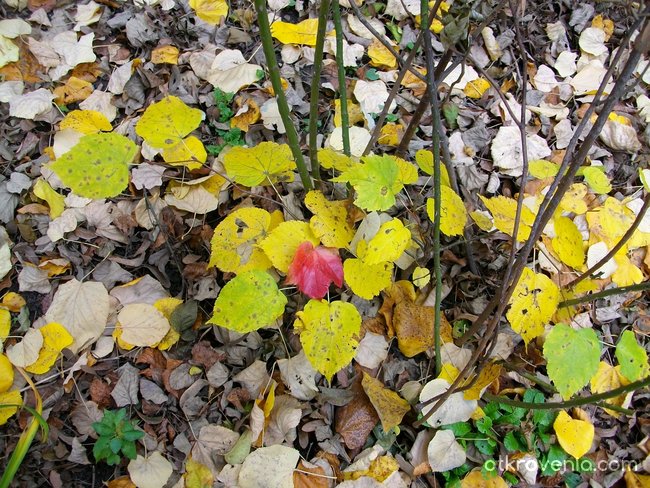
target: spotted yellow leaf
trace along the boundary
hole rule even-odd
[[[234,182],[249,187],[260,185],[268,185],[280,182],[291,182],[294,178],[293,171],[296,167],[290,148],[287,144],[279,144],[272,142],[263,142],[251,148],[241,147],[234,147],[225,154],[223,163],[227,174]]]
[[[550,161],[541,159],[542,160],[533,160],[529,161],[528,166],[528,170],[531,175],[535,178],[539,179],[543,179],[556,176],[559,171],[559,165]]]
[[[417,151],[415,156],[417,164],[424,173],[428,175],[433,175],[434,171],[434,160],[433,153],[428,150],[421,149]],[[442,162],[440,166],[441,176],[441,185],[450,187],[451,185],[448,173],[446,168]]]
[[[368,48],[368,55],[370,59],[370,64],[375,67],[391,70],[397,68],[397,60],[393,54],[377,39],[375,38]],[[396,46],[393,46],[395,50],[400,49]]]
[[[499,196],[491,198],[486,198],[479,194],[479,196],[494,218],[494,226],[499,230],[509,235],[514,232],[514,223],[516,215],[517,201],[511,198],[503,196]],[[533,212],[526,206],[522,206],[517,238],[518,241],[524,241],[528,239],[535,216]]]
[[[613,190],[609,179],[604,172],[604,168],[594,166],[583,168],[582,173],[585,179],[585,181],[594,192],[598,194],[607,194]]]
[[[560,203],[560,207],[565,210],[580,215],[585,214],[588,209],[585,197],[588,192],[587,186],[581,183],[577,183],[570,186],[566,193],[563,196]]]
[[[544,327],[550,320],[557,308],[560,295],[558,287],[545,274],[537,273],[525,267],[509,301],[511,306],[506,316],[513,330],[521,335],[523,339],[527,343],[544,332]]]
[[[4,425],[10,417],[14,415],[17,411],[20,406],[23,402],[22,397],[19,390],[13,390],[0,393],[0,405],[4,406],[0,410],[0,425]]]
[[[364,372],[362,380],[362,386],[365,392],[380,418],[384,432],[389,432],[400,424],[405,414],[410,410],[410,404],[395,392],[385,387],[382,382]]]
[[[361,324],[361,317],[355,306],[351,303],[338,301],[329,303],[324,300],[317,300],[311,299],[302,311],[297,312],[294,327],[300,332],[300,338],[305,354],[314,368],[323,375],[329,381],[335,373],[350,363],[355,356]]]
[[[405,227],[401,220],[395,218],[382,224],[377,233],[368,243],[366,251],[363,257],[364,262],[371,265],[387,262],[396,262],[409,245],[411,240],[411,233],[409,229]]]
[[[185,166],[191,170],[200,168],[207,159],[207,152],[202,142],[194,136],[188,136],[173,146],[164,148],[162,154],[163,159],[169,164],[173,166]]]
[[[240,208],[229,214],[216,228],[211,243],[211,256],[208,266],[217,266],[221,271],[240,273],[252,269],[267,270],[272,263],[258,244],[267,236],[271,223],[271,216],[266,210],[255,208]]]
[[[348,220],[348,214],[345,201],[328,201],[320,190],[312,190],[305,197],[305,204],[310,211],[314,214],[311,218],[309,224],[314,235],[319,238],[323,245],[329,247],[346,248],[354,236],[354,229]]]
[[[112,131],[112,126],[105,115],[97,111],[91,110],[73,110],[66,115],[60,124],[60,130],[71,129],[86,135],[96,133],[103,131]]]
[[[152,104],[147,108],[135,127],[136,133],[140,136],[152,147],[161,149],[170,148],[178,144],[188,135],[199,126],[204,117],[204,113],[200,110],[189,107],[179,98],[172,96],[168,96],[160,101]]]
[[[465,95],[469,98],[476,99],[480,99],[486,91],[490,88],[490,84],[487,79],[483,78],[478,78],[474,80],[469,82],[468,82],[463,91]]]
[[[563,263],[577,269],[581,268],[585,261],[586,256],[582,238],[582,235],[575,224],[570,218],[561,216],[554,219],[555,235],[551,242],[553,249]]]
[[[369,300],[380,294],[382,290],[391,286],[393,265],[391,262],[382,262],[374,264],[368,264],[360,259],[354,258],[350,258],[344,261],[344,277],[346,282],[354,293],[360,297]]]
[[[462,235],[467,221],[467,213],[463,201],[454,190],[447,186],[441,186],[441,207],[440,228],[441,232],[448,236]],[[433,222],[435,215],[435,201],[432,197],[427,200],[427,214]]]

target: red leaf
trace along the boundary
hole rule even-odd
[[[343,283],[343,266],[337,250],[321,246],[314,248],[312,242],[305,241],[298,247],[288,271],[287,283],[296,285],[300,291],[314,299],[322,299],[326,294],[332,281],[336,286],[341,287]]]

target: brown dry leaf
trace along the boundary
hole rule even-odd
[[[91,95],[94,89],[91,83],[82,79],[71,76],[64,85],[55,88],[53,92],[56,97],[55,102],[59,105],[66,105],[77,102],[83,101]]]
[[[130,480],[129,476],[122,476],[108,482],[107,485],[108,488],[137,488],[135,484]]]
[[[363,372],[362,386],[365,392],[380,418],[384,431],[389,432],[394,428],[400,424],[404,416],[410,409],[409,403],[396,393],[388,389],[378,380]]]
[[[395,336],[395,330],[393,324],[393,315],[395,304],[403,301],[414,302],[416,297],[414,286],[411,282],[405,280],[401,280],[394,283],[390,289],[386,294],[384,301],[379,311],[384,316],[387,326],[388,338]]]
[[[42,83],[43,79],[38,75],[46,69],[41,66],[36,58],[27,47],[27,43],[19,43],[19,61],[10,63],[0,69],[0,77],[5,81],[22,81],[26,83]]]
[[[393,326],[398,339],[398,347],[403,354],[408,357],[412,357],[426,350],[434,345],[434,319],[435,309],[432,307],[418,305],[408,302],[400,302],[395,306],[393,318]],[[452,331],[451,326],[443,314],[441,314],[441,338],[443,343],[452,342]]]
[[[351,390],[355,393],[355,397],[347,404],[337,409],[335,424],[335,432],[339,433],[343,439],[347,447],[351,450],[359,449],[363,447],[369,435],[379,420],[379,418],[371,402],[361,387],[360,381],[356,381]]]
[[[319,466],[311,467],[307,467],[302,460],[301,460],[293,474],[293,480],[294,488],[329,488],[329,483],[328,478],[325,478],[326,474],[323,468]],[[307,474],[312,472],[314,475]]]

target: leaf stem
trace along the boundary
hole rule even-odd
[[[327,19],[330,6],[330,0],[321,0],[318,19],[318,26],[314,58],[314,69],[311,88],[310,97],[309,136],[309,153],[312,171],[312,176],[316,181],[320,180],[320,165],[318,159],[317,137],[318,135],[318,110],[319,100],[320,78],[322,69],[322,65]]]
[[[335,27],[336,45],[336,59],[339,89],[342,135],[343,151],[345,155],[350,156],[349,120],[347,102],[347,89],[344,60],[341,17],[339,0],[332,0],[333,12],[333,18]],[[350,2],[354,4],[354,0]]]
[[[304,187],[308,191],[314,188],[300,148],[299,138],[295,127],[291,119],[289,106],[282,85],[280,71],[278,65],[273,43],[266,5],[266,0],[254,0],[256,10],[262,45],[268,68],[270,78],[277,101],[278,107],[283,124],[285,127],[288,143],[290,147]]]
[[[650,282],[643,282],[643,283],[621,287],[616,287],[590,294],[580,297],[563,301],[558,304],[558,308],[564,308],[593,301],[611,296],[637,291],[642,291],[650,289]]]

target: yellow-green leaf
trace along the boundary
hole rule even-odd
[[[616,357],[620,365],[623,376],[631,381],[636,381],[644,378],[650,375],[650,367],[648,363],[648,357],[645,348],[640,345],[637,341],[634,332],[627,330],[622,333],[619,341],[616,346]]]
[[[249,187],[260,185],[268,185],[280,182],[290,182],[294,180],[294,175],[293,171],[296,167],[290,148],[287,144],[279,144],[272,142],[262,142],[254,147],[248,148],[238,146],[231,149],[225,154],[223,162],[227,175],[236,183]]]
[[[340,172],[346,171],[354,166],[358,163],[351,158],[330,148],[318,149],[318,159],[321,166],[326,169],[334,169]]]
[[[586,258],[582,235],[573,221],[567,217],[560,216],[554,219],[555,236],[551,241],[553,249],[563,263],[574,268],[581,268]]]
[[[594,426],[590,423],[584,420],[579,420],[571,418],[565,411],[560,411],[553,425],[554,430],[561,446],[566,452],[575,458],[578,459],[585,455],[590,449],[593,442],[595,431]]]
[[[461,198],[454,190],[447,186],[441,186],[441,207],[440,228],[441,232],[448,236],[462,235],[467,221],[467,212]],[[427,214],[433,222],[435,215],[435,201],[432,197],[427,200]]]
[[[314,234],[321,240],[322,244],[328,247],[346,248],[354,236],[354,229],[348,220],[348,213],[345,205],[345,201],[328,201],[320,190],[312,190],[305,197],[305,204],[310,211],[314,214],[310,220],[309,224]]]
[[[271,224],[271,216],[266,210],[255,208],[240,208],[229,214],[216,228],[211,243],[211,256],[208,266],[215,266],[225,272],[233,272],[238,273],[252,269],[267,270],[271,265],[269,259],[258,245],[267,235]]]
[[[191,170],[200,168],[207,159],[207,153],[203,144],[199,139],[194,136],[188,136],[173,146],[164,148],[162,155],[163,159],[168,163],[174,166],[185,166]]]
[[[513,330],[521,335],[523,339],[527,343],[544,332],[544,327],[550,320],[557,308],[560,296],[558,287],[546,275],[535,273],[530,268],[525,268],[514,290],[509,302],[511,306],[506,316]]]
[[[543,160],[535,160],[529,161],[528,166],[528,170],[531,175],[535,178],[539,179],[543,179],[556,176],[559,171],[559,165],[550,161],[541,159]]]
[[[73,110],[66,115],[60,124],[60,130],[71,129],[84,134],[90,134],[97,133],[101,131],[112,131],[112,126],[104,114],[93,110]]]
[[[434,160],[433,153],[428,150],[422,149],[417,151],[415,156],[416,162],[422,171],[428,175],[433,175],[434,171]],[[448,173],[446,167],[441,163],[440,167],[441,175],[441,186],[446,186],[450,187],[451,185]]]
[[[318,19],[312,18],[295,24],[279,21],[273,22],[271,29],[272,36],[283,44],[299,44],[311,46],[315,46],[318,26]]]
[[[178,144],[191,132],[197,128],[203,119],[204,115],[202,111],[188,106],[179,98],[172,96],[168,96],[161,100],[151,105],[147,108],[135,127],[136,133],[144,139],[150,146],[161,149],[170,148]]]
[[[64,202],[65,198],[64,196],[56,192],[45,179],[39,178],[34,185],[33,190],[35,196],[46,201],[50,209],[49,214],[52,219],[55,219],[63,213],[65,206]]]
[[[300,339],[307,357],[314,368],[326,377],[328,381],[341,369],[350,363],[355,356],[361,324],[361,317],[354,304],[338,301],[330,303],[323,300],[312,300],[308,302],[303,311],[299,311],[294,326],[300,333]]]
[[[273,266],[286,274],[297,250],[302,242],[309,241],[316,247],[319,243],[318,238],[314,236],[308,222],[294,220],[280,223],[260,242],[259,246],[270,260]]]
[[[583,168],[583,174],[585,181],[594,192],[598,194],[607,194],[612,191],[612,187],[608,178],[604,172],[604,168],[592,166]]]
[[[274,279],[266,271],[252,270],[240,274],[232,279],[223,287],[215,302],[213,316],[208,322],[232,330],[242,333],[250,332],[273,324],[283,313],[287,300],[285,296],[279,289]]]
[[[127,187],[129,172],[128,166],[133,160],[137,152],[137,147],[130,139],[115,133],[98,133],[83,136],[73,148],[51,164],[51,168],[66,186],[70,187],[74,192],[80,196],[97,199],[114,197],[120,193]]]
[[[369,211],[390,209],[395,203],[395,195],[400,191],[402,186],[399,180],[399,168],[395,158],[387,156],[369,156],[363,158],[363,163],[356,165],[345,171],[331,181],[350,183],[356,191],[355,205]]]
[[[384,432],[389,432],[400,424],[405,414],[410,410],[410,404],[395,392],[386,388],[381,381],[372,377],[364,371],[362,381],[362,386],[365,392],[380,418]]]
[[[509,235],[513,234],[517,205],[517,200],[503,196],[499,196],[491,198],[486,198],[479,194],[479,196],[492,215],[494,220],[494,226],[499,230]],[[528,239],[535,216],[529,208],[524,205],[521,210],[521,217],[518,230],[517,241],[524,241]]]
[[[13,390],[0,393],[0,405],[4,406],[0,410],[0,425],[4,425],[10,417],[14,415],[17,411],[19,407],[23,403],[22,398],[20,391],[16,390]]]
[[[54,364],[63,349],[71,345],[74,340],[68,331],[61,324],[54,322],[47,324],[39,329],[43,337],[43,344],[40,349],[38,359],[33,363],[26,367],[25,370],[34,374],[44,374],[48,372]]]
[[[5,354],[0,353],[0,393],[6,392],[13,384],[14,376],[13,366]]]
[[[360,297],[369,300],[380,294],[380,292],[391,285],[391,281],[393,266],[392,262],[385,262],[374,264],[368,264],[361,259],[353,258],[349,258],[344,263],[344,277],[346,282],[354,293]]]
[[[190,457],[187,461],[185,467],[185,472],[183,476],[185,481],[185,488],[211,488],[214,483],[214,476],[209,468],[201,463],[195,461]]]
[[[196,13],[199,18],[212,25],[216,25],[220,23],[221,19],[228,15],[228,3],[224,0],[189,0],[189,5]]]
[[[409,229],[404,226],[400,219],[395,218],[382,224],[377,233],[368,243],[367,249],[365,254],[362,258],[365,263],[372,265],[387,262],[393,262],[399,259],[410,243],[411,239],[411,233]]]

